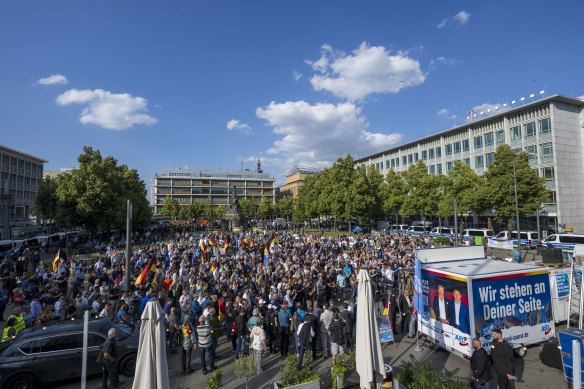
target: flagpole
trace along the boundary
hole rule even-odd
[[[415,296],[416,322],[416,346],[413,351],[421,352],[423,349],[419,344],[419,333],[421,331],[417,328],[418,322],[418,316],[423,309],[423,301],[421,279],[421,265],[420,260],[416,252],[415,273],[414,288]],[[420,307],[422,308],[420,311]]]
[[[126,252],[125,254],[126,258],[125,265],[125,274],[124,291],[129,292],[130,290],[130,264],[131,248],[130,241],[131,237],[132,219],[132,200],[127,198],[127,215],[126,238]]]

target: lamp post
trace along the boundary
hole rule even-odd
[[[519,212],[518,207],[517,184],[516,179],[516,160],[513,160],[513,166],[514,188],[515,197],[516,217],[517,238],[518,242],[518,249],[519,253],[521,252],[521,248],[520,229]],[[520,261],[521,259],[521,255],[519,259]]]

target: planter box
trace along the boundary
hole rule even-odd
[[[397,378],[393,378],[393,388],[396,389],[409,389],[406,386],[400,383],[395,379]]]
[[[287,387],[287,388],[292,389],[320,389],[320,381],[311,381],[304,383],[300,384]],[[274,382],[274,389],[279,389],[283,388],[280,382]]]

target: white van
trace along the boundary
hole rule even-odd
[[[488,238],[493,238],[495,235],[494,231],[489,229],[483,228],[470,228],[463,230],[462,237],[463,239],[468,240],[473,238],[477,236],[482,236],[486,242]]]
[[[391,227],[394,232],[405,232],[408,228],[410,226],[403,224],[401,224],[397,225],[395,224]]]
[[[405,232],[409,234],[420,235],[424,234],[424,226],[418,225],[420,226],[410,226]],[[425,229],[428,233],[430,231],[430,227],[426,227]]]
[[[538,240],[538,236],[537,232],[531,231],[522,232],[524,231],[520,232],[521,244],[527,246],[535,246]],[[508,235],[508,231],[502,231],[493,238],[493,240],[498,241],[505,241],[509,240]],[[512,242],[513,240],[513,245],[517,245],[517,231],[512,231],[511,236]]]
[[[560,248],[564,250],[573,251],[575,244],[584,244],[584,235],[566,234],[552,234],[547,237],[542,243],[545,245],[550,245],[550,244],[554,247]]]
[[[445,227],[436,227],[428,234],[431,236],[440,237],[438,236],[449,237],[453,237],[454,235],[454,230],[453,228]]]

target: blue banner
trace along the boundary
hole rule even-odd
[[[392,341],[394,341],[393,329],[392,329],[390,321],[388,316],[377,316],[377,322],[379,335],[381,343]]]

